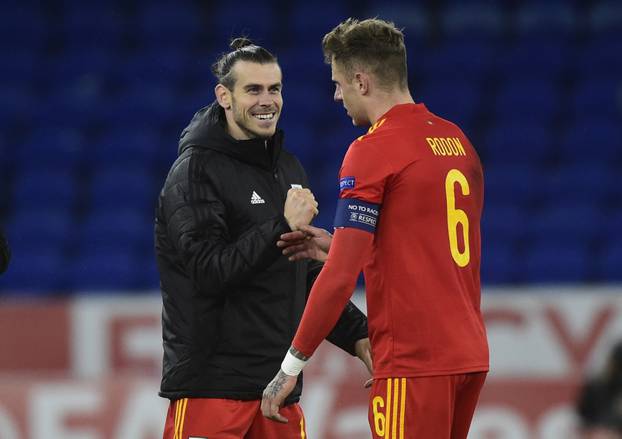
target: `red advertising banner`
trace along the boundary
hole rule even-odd
[[[158,295],[99,297],[85,296],[69,301],[0,303],[0,439],[152,439],[161,437],[168,402],[157,396],[162,355],[160,317],[161,305]],[[601,369],[612,345],[622,337],[622,297],[617,290],[533,291],[504,291],[485,295],[483,304],[490,344],[492,370],[487,380],[473,424],[470,439],[570,439],[578,437],[574,405],[583,376]],[[306,414],[308,437],[312,439],[361,439],[370,437],[367,421],[367,390],[362,387],[367,377],[363,364],[325,342],[305,370],[305,386],[302,404]]]

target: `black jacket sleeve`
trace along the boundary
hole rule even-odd
[[[182,262],[189,275],[203,294],[221,294],[226,287],[241,283],[269,265],[282,254],[276,246],[276,241],[281,234],[291,230],[282,214],[254,226],[232,241],[227,224],[227,215],[224,202],[219,197],[218,188],[206,164],[195,156],[191,155],[179,163],[169,176],[161,197],[161,214],[167,226],[167,232],[170,240],[182,257]]]
[[[7,241],[4,235],[0,229],[0,273],[3,273],[7,270],[11,255],[10,249]]]
[[[355,342],[368,336],[367,317],[349,300],[339,319],[326,339],[333,344],[352,355],[355,355]],[[307,280],[308,286],[307,298],[312,286],[320,272],[323,264],[316,261],[310,261]]]

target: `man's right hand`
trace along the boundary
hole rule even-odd
[[[278,247],[283,249],[283,254],[287,256],[291,262],[303,259],[313,259],[323,262],[326,260],[330,245],[332,241],[332,235],[326,230],[312,226],[300,226],[300,230],[281,235],[280,239],[277,243]]]
[[[298,230],[303,226],[310,224],[314,216],[318,214],[318,204],[310,190],[306,189],[290,188],[287,194],[284,210],[284,216],[293,232],[294,231]]]

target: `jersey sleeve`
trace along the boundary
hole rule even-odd
[[[331,244],[327,261],[321,271],[312,289],[299,326],[292,342],[292,346],[309,358],[312,355],[323,339],[325,339],[335,325],[355,288],[358,276],[365,262],[369,259],[372,249],[373,236],[355,229],[349,228],[336,231]]]
[[[339,178],[339,187],[340,191],[337,206],[334,224],[335,228],[349,227],[357,228],[374,234],[379,217],[386,184],[390,174],[386,163],[383,159],[379,145],[375,142],[364,139],[355,141],[350,147],[344,159]]]

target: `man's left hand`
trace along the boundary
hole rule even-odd
[[[373,362],[371,352],[371,347],[369,338],[364,338],[356,341],[355,344],[355,352],[357,357],[364,363],[368,370],[373,377]],[[365,389],[366,388],[370,387],[373,382],[373,378],[369,378],[364,385]]]
[[[283,416],[279,413],[279,409],[284,402],[286,397],[292,392],[295,387],[298,377],[287,375],[281,369],[264,390],[261,404],[261,408],[263,416],[272,420],[283,423],[287,423],[288,419]]]

